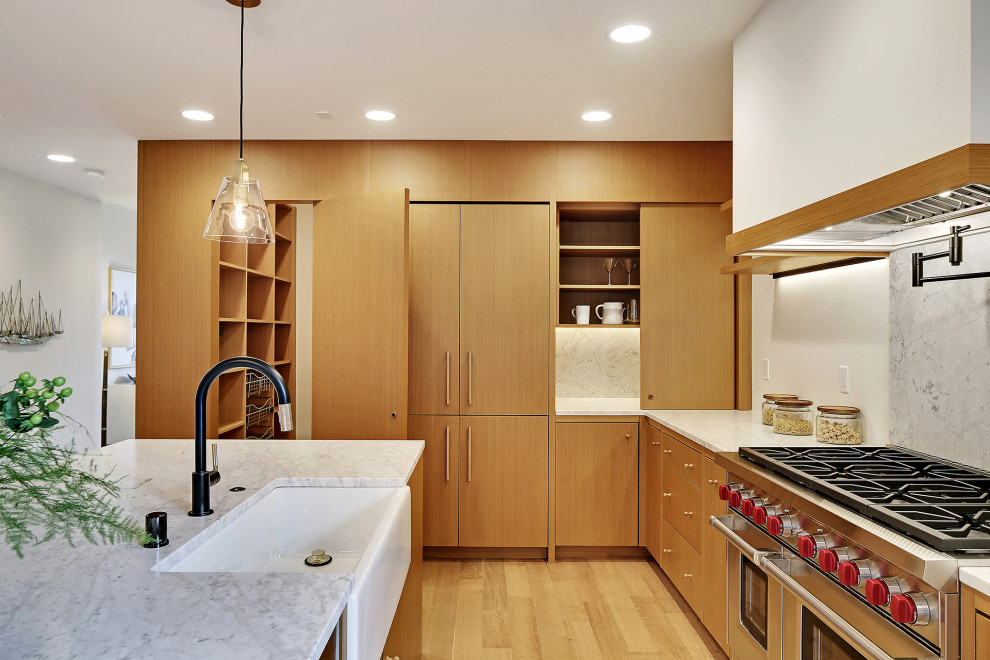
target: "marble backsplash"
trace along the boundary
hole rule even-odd
[[[892,253],[890,260],[890,358],[891,442],[984,469],[990,469],[990,278],[929,283],[919,289],[911,286],[912,252],[910,248]],[[990,270],[990,233],[964,237],[964,257],[962,265],[951,268],[945,259],[925,263],[925,275],[957,274]],[[915,249],[929,254],[947,249],[947,240]]]
[[[556,398],[640,398],[640,330],[636,328],[614,328],[589,327],[585,328],[556,328]]]

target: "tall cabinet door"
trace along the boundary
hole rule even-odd
[[[491,416],[487,417],[461,416],[460,423],[459,546],[478,547],[545,547],[548,542],[548,430],[546,417],[530,416]]]
[[[549,411],[548,375],[549,357],[549,246],[550,226],[548,205],[506,205],[463,205],[461,211],[461,414],[480,415],[547,415]]]
[[[410,208],[410,253],[409,332],[410,340],[409,363],[409,414],[459,414],[459,264],[460,204],[412,204]]]
[[[405,439],[406,431],[408,355],[408,241],[408,190],[402,189],[352,198],[321,201],[314,206],[313,341],[313,437],[319,439]]]
[[[641,320],[641,405],[643,409],[734,409],[735,354],[734,349],[734,279],[721,274],[721,267],[732,263],[725,250],[725,238],[731,231],[731,221],[715,204],[644,204],[641,208],[641,248],[643,256],[641,268],[642,315]]]
[[[424,474],[423,506],[424,520],[424,546],[456,546],[458,542],[458,486],[459,418],[455,416],[409,415],[408,439],[425,441],[425,450],[423,458]]]

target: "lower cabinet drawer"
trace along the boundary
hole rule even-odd
[[[697,614],[701,615],[703,604],[703,588],[702,572],[704,568],[701,555],[667,520],[663,520],[662,538],[663,548],[662,552],[664,557],[663,570],[681,594]]]
[[[704,519],[702,501],[701,490],[669,466],[665,464],[663,468],[663,515],[681,534],[695,550],[701,551],[702,547],[702,523]]]

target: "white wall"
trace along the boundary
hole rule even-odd
[[[100,266],[100,315],[108,311],[109,267],[136,270],[136,211],[119,205],[104,204],[101,228],[102,232]],[[135,397],[134,386],[126,375],[135,375],[135,368],[110,369],[108,375],[108,388],[107,440],[110,444],[134,437],[135,421]]]
[[[889,330],[888,265],[886,261],[876,261],[837,269],[775,279],[768,276],[754,276],[753,353],[754,373],[753,382],[754,406],[759,406],[764,393],[792,393],[810,399],[817,405],[849,405],[861,407],[866,441],[887,443],[889,428],[888,336]],[[839,392],[839,365],[850,368],[850,394]],[[763,359],[770,359],[771,380],[764,380]]]
[[[733,154],[733,222],[735,232],[970,142],[971,130],[970,1],[961,0],[771,0],[734,41]]]
[[[98,447],[100,437],[100,413],[102,378],[102,355],[100,345],[100,284],[99,263],[102,208],[99,202],[0,169],[0,247],[0,286],[6,291],[20,279],[25,299],[32,297],[40,291],[48,309],[62,312],[64,334],[44,344],[29,346],[0,345],[0,388],[7,390],[7,380],[26,370],[40,378],[65,377],[75,392],[62,409],[77,420],[89,431],[90,437],[78,433],[75,439],[78,447]]]

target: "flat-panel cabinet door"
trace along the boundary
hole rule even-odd
[[[458,542],[458,443],[459,421],[457,416],[442,416],[410,415],[408,419],[408,439],[426,441],[423,459],[424,473],[424,529],[424,546],[456,546]]]
[[[461,414],[482,415],[549,415],[549,246],[550,226],[548,205],[482,205],[462,205],[461,213]]]
[[[646,490],[645,503],[646,512],[645,521],[645,546],[657,562],[663,567],[662,538],[662,493],[663,485],[661,477],[662,473],[662,432],[647,423],[642,425],[643,433],[641,440],[643,447],[641,456],[645,463],[645,486]]]
[[[725,469],[718,466],[712,458],[704,457],[702,495],[704,511],[704,522],[702,536],[703,557],[706,569],[704,573],[703,582],[706,595],[702,617],[703,622],[708,630],[723,649],[728,649],[727,594],[727,541],[721,534],[713,529],[708,522],[711,516],[717,516],[726,514],[726,503],[718,498],[719,485],[725,483],[727,474]]]
[[[556,544],[563,546],[638,546],[638,423],[602,423],[556,423]]]
[[[314,206],[313,331],[313,437],[319,439],[406,439],[408,352],[408,190],[404,189],[351,198],[321,201]]]
[[[459,414],[459,266],[460,204],[411,204],[410,213],[409,369],[409,414]]]
[[[643,409],[734,409],[735,357],[735,318],[733,278],[721,274],[720,268],[733,262],[725,253],[725,238],[731,231],[731,219],[715,204],[643,204],[640,212],[641,249],[644,256],[641,266],[641,405]]]
[[[461,416],[460,422],[459,545],[465,547],[546,547],[548,543],[548,417],[492,416],[487,417]]]

